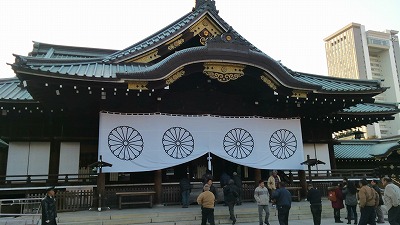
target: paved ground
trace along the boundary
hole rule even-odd
[[[179,205],[165,206],[161,206],[159,205],[152,208],[153,209],[143,208],[129,209],[117,210],[113,209],[100,212],[95,211],[87,212],[89,211],[68,212],[59,214],[60,217],[71,216],[76,216],[78,217],[93,214],[100,214],[104,216],[109,215],[133,214],[152,213],[165,212],[172,213],[183,214],[187,211],[198,211],[201,209],[196,205],[192,205],[186,209],[182,209]],[[331,203],[327,200],[324,200],[323,203],[323,214],[328,215],[332,215],[332,218],[322,218],[321,225],[336,225],[340,223],[334,223],[333,213],[333,209],[329,207]],[[256,204],[253,202],[247,202],[235,207],[235,212],[239,212],[240,210],[253,209],[253,207],[256,212]],[[296,225],[313,225],[312,219],[295,220],[291,220],[289,215],[289,224]],[[309,208],[309,204],[307,201],[303,200],[299,202],[293,202],[291,207],[305,207],[307,213]],[[275,209],[270,209],[271,217],[270,225],[279,225]],[[346,210],[342,208],[341,213],[343,224],[347,224],[347,220],[344,219],[346,214]],[[245,222],[245,224],[238,219],[237,225],[256,225],[258,224],[253,222],[249,223]],[[216,210],[227,210],[229,209],[221,204],[216,205]],[[385,224],[389,224],[386,220]]]
[[[116,209],[106,210],[99,212],[96,210],[87,211],[89,210],[82,211],[70,212],[59,213],[58,215],[61,220],[73,217],[78,218],[98,216],[107,217],[120,217],[126,215],[130,215],[157,214],[162,212],[165,213],[170,213],[179,215],[183,215],[187,212],[199,212],[200,209],[198,205],[192,205],[187,209],[182,209],[179,205],[165,206],[158,205],[150,209],[148,208],[129,208],[121,210]],[[328,200],[324,200],[323,205],[323,215],[330,217],[328,218],[323,218],[321,224],[324,225],[333,225],[339,224],[334,222],[333,215],[333,209],[330,208],[330,203]],[[254,209],[256,212],[256,204],[253,202],[248,202],[241,205],[235,207],[235,212],[244,211],[250,209]],[[294,225],[313,225],[312,219],[295,220],[289,216],[289,224]],[[305,212],[309,213],[309,203],[304,200],[300,202],[293,202],[292,207],[300,207],[305,209]],[[271,218],[270,225],[279,225],[275,209],[271,208],[270,213],[271,213],[270,218]],[[240,218],[236,224],[241,225],[256,225],[259,223],[251,222],[240,222]],[[217,204],[216,210],[221,210],[224,212],[229,209],[225,206],[220,205],[222,204]],[[347,220],[344,219],[345,215],[345,209],[341,210],[342,220],[345,222],[342,224],[347,224]],[[0,224],[2,225],[6,218],[0,218]],[[71,224],[69,223],[64,223],[60,221],[62,225]],[[386,220],[385,224],[389,224]]]

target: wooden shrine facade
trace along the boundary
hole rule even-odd
[[[0,138],[8,143],[21,142],[46,142],[50,151],[48,174],[58,174],[63,142],[79,143],[80,156],[79,167],[83,167],[97,160],[97,147],[99,131],[99,112],[104,111],[126,113],[162,113],[187,115],[256,116],[271,118],[300,118],[303,143],[324,143],[331,146],[332,133],[384,120],[391,120],[393,115],[400,112],[396,104],[376,104],[373,97],[387,90],[379,81],[342,79],[297,72],[286,67],[251,44],[220,17],[214,1],[196,1],[195,8],[191,11],[160,31],[137,43],[122,50],[113,50],[57,45],[35,42],[31,53],[27,56],[15,55],[15,62],[11,64],[17,78],[0,80]],[[6,165],[13,162],[3,162],[7,151],[0,151],[2,160],[0,174],[7,174]],[[257,171],[254,178],[261,178],[261,172]],[[329,146],[329,153],[333,159],[333,151]],[[236,165],[229,165],[234,169]]]

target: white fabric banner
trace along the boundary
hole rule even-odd
[[[102,168],[104,172],[129,172],[150,171],[167,168],[193,160],[210,152],[221,158],[238,164],[261,169],[291,169],[296,170],[305,168],[300,163],[304,161],[302,136],[299,119],[282,119],[254,117],[228,117],[205,115],[196,116],[157,114],[142,115],[132,114],[106,113],[102,112],[100,116],[99,139],[99,155],[102,155],[102,160],[114,166]]]

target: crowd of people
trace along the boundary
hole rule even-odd
[[[285,182],[282,182],[275,169],[267,180],[268,188],[265,185],[264,180],[260,180],[258,185],[254,191],[254,199],[258,205],[259,223],[261,225],[269,225],[269,206],[271,202],[277,209],[278,213],[278,218],[280,225],[288,225],[289,213],[291,206],[292,197],[290,192],[285,188],[286,186]],[[229,213],[229,217],[233,225],[237,221],[235,216],[234,209],[235,205],[239,205],[242,204],[243,190],[242,180],[237,172],[233,172],[231,178],[225,171],[221,176],[220,184],[224,195],[224,205],[228,206]],[[217,193],[212,189],[216,190],[212,183],[213,177],[212,179],[211,171],[208,170],[203,176],[203,192],[197,197],[197,203],[201,206],[202,214],[202,225],[206,225],[207,221],[211,225],[215,224],[214,217],[214,210]]]
[[[328,191],[328,198],[331,202],[335,223],[342,223],[340,210],[346,207],[347,215],[347,224],[373,225],[385,223],[383,211],[381,207],[384,205],[388,214],[388,221],[390,225],[400,225],[400,187],[392,183],[392,178],[385,177],[380,180],[374,179],[369,181],[365,178],[358,180],[351,180],[346,178],[340,183],[335,183]],[[278,220],[280,225],[288,225],[292,198],[291,194],[286,188],[286,184],[281,180],[276,171],[273,171],[267,182],[267,188],[264,180],[260,180],[254,191],[254,199],[257,204],[260,225],[269,225],[269,207],[276,207],[278,214]],[[214,214],[214,209],[217,198],[217,191],[213,184],[213,178],[210,170],[203,177],[203,190],[197,198],[197,202],[201,207],[202,220],[201,224],[206,225],[207,221],[210,225],[215,225]],[[241,205],[243,194],[242,180],[238,174],[234,171],[231,178],[227,173],[224,182],[221,186],[223,190],[225,204],[228,206],[229,213],[229,217],[233,225],[237,221],[235,216],[234,209],[235,205]],[[56,218],[57,214],[55,200],[55,188],[51,187],[46,190],[46,197],[41,201],[42,220],[42,224],[57,224]],[[314,225],[321,225],[322,203],[322,193],[312,184],[308,184],[307,201],[309,201]],[[180,183],[182,198],[182,207],[186,209],[189,205],[189,197],[191,190],[191,186],[189,177],[183,177]],[[360,215],[356,212],[358,206]]]
[[[368,180],[364,178],[360,180],[350,180],[345,177],[341,183],[334,183],[332,187],[328,189],[329,197],[333,210],[333,216],[335,223],[344,223],[341,217],[341,209],[345,208],[347,213],[345,218],[348,224],[356,224],[361,225],[385,223],[383,211],[381,206],[384,205],[388,211],[388,222],[392,225],[400,225],[400,188],[392,183],[391,178],[386,177],[381,180],[378,179]],[[288,225],[292,197],[290,192],[285,187],[285,182],[282,181],[275,169],[267,180],[267,187],[264,180],[260,180],[254,191],[254,199],[257,203],[260,225],[269,225],[269,207],[276,207],[278,214],[278,220],[280,225]],[[234,206],[241,202],[240,198],[241,194],[242,182],[236,182],[233,178],[229,179],[222,185],[225,202],[229,209],[229,214],[233,224],[237,223],[234,213]],[[322,203],[322,192],[312,185],[314,184],[308,184],[307,200],[309,203],[314,225],[321,225]],[[237,177],[237,172],[232,175]],[[215,222],[208,221],[212,224]],[[359,208],[359,214],[357,208]]]
[[[400,209],[399,205],[400,201],[400,188],[392,183],[391,178],[385,177],[380,180],[376,179],[368,180],[364,178],[360,180],[350,180],[346,178],[343,179],[342,183],[335,183],[328,193],[328,197],[331,202],[332,207],[334,211],[334,215],[335,223],[343,223],[340,216],[340,210],[346,207],[347,215],[344,219],[347,219],[347,224],[353,223],[360,225],[372,225],[385,223],[382,205],[384,205],[388,211],[388,222],[392,225],[400,225]],[[315,225],[321,224],[320,219],[321,212],[319,209],[317,213],[313,213],[313,206],[315,202],[311,196],[316,196],[315,191],[311,187],[307,198],[310,202]],[[359,207],[360,216],[357,213],[357,207]],[[379,187],[380,182],[383,184]]]

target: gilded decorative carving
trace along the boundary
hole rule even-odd
[[[167,46],[168,46],[168,50],[172,50],[178,47],[184,43],[186,41],[182,38],[182,34],[179,35],[173,39],[164,44]]]
[[[170,85],[171,84],[177,80],[185,74],[185,71],[182,69],[178,71],[167,77],[165,83],[166,81],[166,85]]]
[[[269,74],[268,76],[265,72],[264,74],[260,76],[261,80],[268,85],[271,89],[276,90],[277,90],[277,85],[273,80],[269,78]]]
[[[228,82],[232,80],[235,80],[244,75],[244,70],[246,66],[245,65],[229,63],[222,63],[214,62],[212,63],[204,63],[204,68],[203,73],[210,77],[210,78],[218,80],[220,82]]]
[[[307,97],[308,92],[307,91],[299,90],[293,90],[292,93],[292,97],[304,98],[308,98]]]
[[[153,50],[144,54],[127,61],[128,62],[134,62],[147,63],[152,61],[160,57],[160,55],[158,55],[158,49],[153,49]]]
[[[148,82],[146,81],[128,81],[128,89],[133,90],[148,90],[147,86]]]
[[[223,30],[217,25],[216,25],[208,15],[205,15],[198,21],[192,26],[188,29],[192,32],[195,37],[197,34],[200,38],[200,43],[204,45],[207,37],[214,37],[223,33]]]

